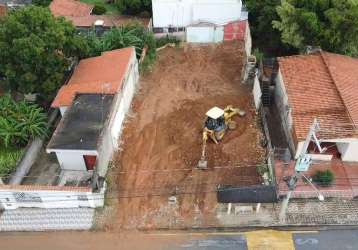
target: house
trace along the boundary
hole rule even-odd
[[[290,143],[291,150],[295,153],[295,158],[298,158],[306,138],[314,119],[317,119],[319,126],[317,136],[321,145],[325,150],[324,154],[319,154],[316,144],[312,142],[309,146],[308,151],[313,155],[314,159],[324,161],[330,161],[337,158],[344,162],[358,162],[358,135],[357,131],[358,121],[358,76],[356,72],[358,65],[358,59],[336,54],[320,51],[311,54],[283,57],[278,59],[279,68],[277,76],[275,80],[275,100],[284,125],[285,133]]]
[[[55,152],[62,170],[72,170],[91,171],[98,167],[97,171],[105,171],[112,154],[118,148],[118,141],[125,116],[129,109],[139,77],[137,61],[134,48],[127,48],[106,52],[100,56],[86,59],[80,61],[68,83],[60,89],[52,104],[52,108],[59,108],[62,114],[62,118],[47,147],[47,153]]]
[[[32,3],[32,0],[0,0],[0,17],[6,15],[6,14],[9,10],[13,10],[30,4]]]
[[[92,12],[94,5],[81,2],[77,0],[53,0],[49,6],[50,10],[55,17],[61,16],[72,22],[74,26],[76,26],[79,31],[87,31],[93,27],[104,30],[107,30],[113,27],[119,27],[127,24],[136,21],[142,24],[146,27],[150,28],[150,19],[144,18],[139,18],[130,16],[126,16],[120,15],[121,16],[111,15],[94,15]]]
[[[241,0],[152,0],[153,18],[153,31],[156,33],[170,33],[184,36],[188,42],[205,43],[220,42],[224,40],[244,40],[249,30],[247,18],[248,14],[243,8]]]
[[[8,7],[10,9],[12,9],[25,6],[31,4],[32,2],[32,0],[0,0],[0,5],[4,5]]]
[[[137,60],[134,47],[105,52],[100,56],[81,60],[75,69],[69,82],[61,88],[52,104],[52,108],[59,108],[62,116],[48,144],[45,152],[41,151],[43,141],[37,138],[27,146],[14,174],[5,180],[0,177],[0,209],[10,210],[20,208],[70,208],[87,207],[92,208],[104,206],[104,195],[106,188],[104,178],[113,153],[118,147],[118,141],[126,114],[129,110],[139,76]]]

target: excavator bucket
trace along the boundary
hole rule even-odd
[[[208,166],[207,160],[200,159],[198,162],[198,167],[197,165],[198,169],[207,169],[208,168],[207,164]]]
[[[197,168],[200,169],[207,169],[207,165],[208,165],[205,155],[206,155],[206,145],[208,137],[208,131],[204,129],[203,135],[203,139],[202,152],[201,157],[198,163]]]

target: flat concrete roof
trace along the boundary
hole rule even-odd
[[[47,147],[47,151],[66,150],[84,150],[88,151],[97,150],[98,142],[99,141],[104,124],[110,113],[111,106],[114,96],[105,94],[78,94],[75,98],[72,104],[65,113],[56,129]]]

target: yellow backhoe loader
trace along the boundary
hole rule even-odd
[[[224,110],[220,108],[216,107],[211,108],[206,114],[206,119],[204,125],[202,137],[203,142],[201,158],[198,163],[198,169],[207,169],[206,150],[206,146],[208,138],[211,138],[217,145],[222,138],[223,138],[225,134],[227,129],[236,129],[236,123],[231,118],[236,115],[244,116],[245,112],[237,108],[233,108],[233,106],[229,104]]]

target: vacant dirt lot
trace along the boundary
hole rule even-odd
[[[261,183],[254,164],[263,162],[264,151],[260,146],[261,133],[258,128],[250,90],[241,84],[241,75],[243,59],[243,51],[241,44],[231,43],[218,46],[182,48],[167,48],[159,53],[159,57],[151,72],[142,77],[140,84],[141,88],[135,98],[133,105],[133,115],[128,122],[122,136],[122,150],[118,155],[114,164],[113,193],[119,198],[116,221],[111,222],[122,228],[173,228],[216,225],[218,223],[215,216],[217,207],[215,190],[218,184],[248,185]],[[223,108],[230,104],[246,111],[246,116],[234,118],[238,125],[236,129],[228,132],[220,144],[216,145],[210,141],[207,148],[208,162],[210,170],[205,171],[194,169],[201,155],[202,129],[206,111],[215,106]],[[177,195],[177,204],[168,204],[168,198],[172,195]]]

